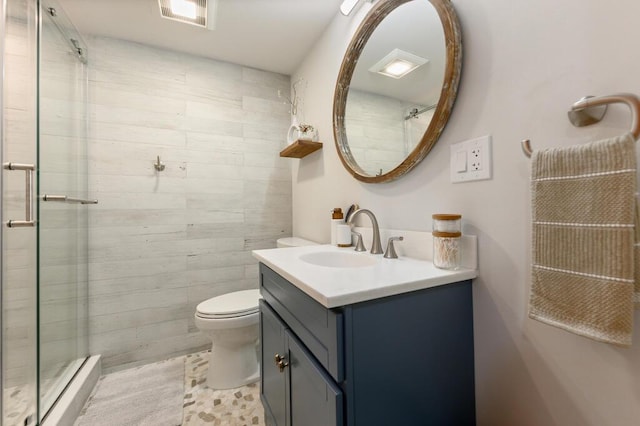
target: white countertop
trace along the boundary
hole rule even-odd
[[[429,260],[422,260],[401,256],[397,259],[386,259],[381,255],[372,255],[367,252],[355,253],[353,248],[340,248],[329,245],[316,245],[311,246],[257,250],[253,250],[253,256],[289,281],[305,293],[327,308],[331,308],[375,299],[470,279],[478,276],[477,269],[462,268],[455,271],[438,269]],[[321,251],[348,252],[358,256],[374,257],[377,262],[370,266],[346,268],[319,266],[305,262],[299,258],[302,255]]]

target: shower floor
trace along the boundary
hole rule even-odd
[[[205,351],[132,369],[117,372],[101,377],[75,424],[77,426],[111,426],[118,424],[166,426],[209,425],[240,426],[264,425],[264,412],[260,399],[258,383],[229,390],[212,390],[205,386],[209,354]],[[139,384],[145,380],[154,380],[161,385],[147,388]],[[157,407],[161,407],[165,414],[160,414]],[[132,395],[126,394],[129,388]],[[164,377],[162,371],[168,372]],[[151,379],[149,375],[156,376]]]
[[[35,393],[35,383],[31,386],[21,385],[8,388],[3,391],[4,412],[5,414],[4,420],[7,425],[21,425],[27,416],[35,413],[35,403],[32,398]],[[80,367],[84,361],[79,359],[72,362],[60,363],[54,365],[48,366],[47,372],[52,374],[47,378],[43,379],[40,390],[44,390],[43,405],[46,409],[50,408],[71,378]]]
[[[3,420],[9,424],[19,425],[30,413],[35,412],[35,408],[31,403],[31,399],[32,387],[24,386],[15,386],[4,390],[4,406],[5,413]]]

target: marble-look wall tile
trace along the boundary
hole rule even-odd
[[[257,265],[250,252],[254,248],[275,247],[275,239],[291,234],[291,160],[278,158],[290,121],[287,107],[278,96],[278,90],[288,95],[290,81],[286,76],[114,39],[97,37],[89,40],[91,52],[90,73],[90,193],[101,202],[90,210],[90,272],[89,321],[91,353],[102,353],[104,370],[111,371],[202,349],[210,342],[196,330],[193,318],[196,305],[205,299],[231,291],[258,287]],[[157,173],[152,165],[158,154],[167,168]]]
[[[1,287],[3,308],[2,325],[4,343],[2,356],[3,388],[25,385],[35,378],[32,367],[35,363],[36,345],[36,276],[35,229],[26,228],[3,232],[3,274]],[[34,124],[36,119],[36,100],[33,82],[36,77],[35,56],[35,51],[29,31],[21,19],[7,19],[3,28],[5,56],[3,64],[3,75],[4,81],[2,110],[3,160],[20,163],[34,163],[36,155],[36,133]],[[24,172],[3,172],[3,214],[5,219],[24,218]]]
[[[409,110],[416,108],[421,109],[425,106],[410,103],[385,96],[357,90],[350,90],[347,106],[348,125],[349,131],[348,135],[350,148],[361,167],[371,174],[377,174],[380,169],[388,171],[399,165],[413,149],[422,136],[430,120],[425,118],[433,113],[422,113],[419,120],[414,118],[406,120]],[[420,122],[419,126],[416,121]]]

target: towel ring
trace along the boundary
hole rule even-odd
[[[532,156],[533,152],[533,151],[530,144],[530,140],[529,139],[525,139],[521,141],[521,147],[526,157],[530,158]]]
[[[632,122],[630,132],[637,141],[640,137],[640,100],[636,95],[629,93],[621,93],[606,96],[594,97],[585,97],[573,104],[569,112],[571,121],[574,126],[581,127],[600,121],[597,117],[600,113],[594,113],[591,117],[596,121],[590,120],[586,122],[583,120],[572,120],[572,113],[589,108],[605,106],[612,103],[624,103],[630,108],[632,115]],[[530,158],[533,152],[529,139],[526,139],[521,142],[521,147],[525,155]],[[605,110],[601,114],[604,116]]]

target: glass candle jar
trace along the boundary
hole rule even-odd
[[[461,263],[461,215],[453,214],[433,214],[433,265],[442,269],[454,270],[459,268]]]

